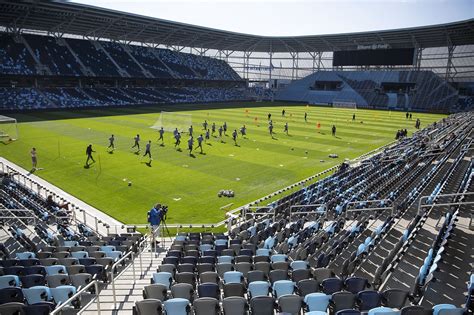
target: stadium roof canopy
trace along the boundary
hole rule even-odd
[[[407,48],[418,47],[422,48],[467,45],[474,44],[474,19],[445,24],[411,28],[329,35],[293,36],[276,37],[246,34],[203,27],[107,9],[75,3],[60,1],[40,1],[36,0],[22,1],[8,1],[0,0],[0,25],[10,30],[36,30],[59,34],[69,34],[89,37],[124,41],[139,42],[170,46],[179,46],[233,51],[270,52],[318,52],[356,49],[361,46],[381,45],[392,48]]]

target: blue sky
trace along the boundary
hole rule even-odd
[[[474,18],[474,0],[297,0],[293,1],[288,0],[187,0],[87,0],[75,2],[186,23],[251,34],[275,36],[286,36],[341,33],[377,30],[410,27],[444,23]]]

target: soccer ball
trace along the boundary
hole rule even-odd
[[[128,183],[128,186],[132,186],[132,182],[130,180]]]

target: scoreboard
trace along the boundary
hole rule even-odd
[[[368,49],[360,50],[338,51],[334,51],[333,56],[333,66],[363,66],[378,65],[382,66],[387,65],[413,65],[414,55],[414,48],[398,48],[396,49]]]

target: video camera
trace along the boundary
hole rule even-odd
[[[162,220],[166,220],[166,216],[168,211],[168,206],[166,205],[162,205],[161,208],[161,218]]]

